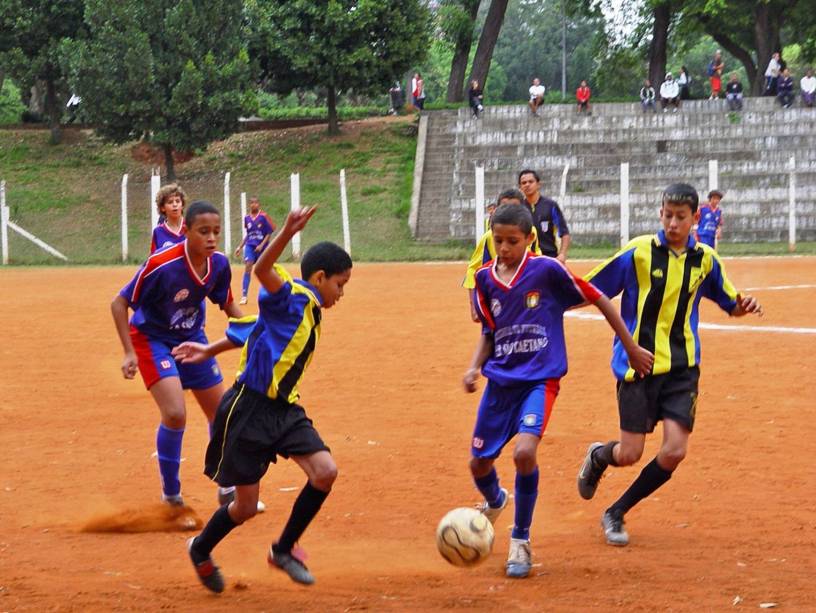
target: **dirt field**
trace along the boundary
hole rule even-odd
[[[629,611],[756,610],[761,603],[776,603],[780,610],[816,611],[816,527],[814,445],[816,362],[816,258],[727,260],[734,284],[755,289],[767,316],[732,321],[708,302],[701,320],[718,324],[808,328],[804,332],[704,329],[701,401],[689,456],[669,483],[626,516],[632,544],[620,550],[603,544],[599,514],[635,477],[640,467],[610,471],[590,503],[578,498],[574,477],[589,441],[610,439],[618,429],[609,359],[611,334],[603,322],[572,318],[566,323],[570,366],[540,451],[541,485],[532,534],[535,569],[529,580],[509,581],[503,573],[513,509],[499,519],[493,557],[470,571],[452,568],[436,553],[433,535],[438,519],[449,509],[478,502],[467,468],[470,433],[479,396],[463,394],[459,383],[479,333],[469,320],[460,264],[356,265],[344,300],[324,316],[323,334],[304,386],[302,401],[337,459],[341,478],[303,541],[317,584],[305,589],[266,565],[265,550],[279,533],[304,477],[291,462],[273,466],[261,486],[268,512],[235,531],[213,554],[229,584],[221,596],[209,594],[197,581],[184,549],[189,533],[86,534],[78,528],[97,515],[152,505],[161,494],[153,451],[158,412],[139,381],[124,381],[119,372],[121,355],[107,305],[135,270],[128,268],[40,268],[0,270],[0,443],[3,459],[0,477],[0,611],[182,610],[186,611],[511,610],[577,611],[623,609]],[[208,428],[192,397],[181,472],[185,499],[205,520],[216,507],[214,487],[201,473]],[[511,453],[497,463],[504,485],[513,488]],[[216,310],[209,314],[209,338],[219,338],[225,320]],[[238,356],[236,351],[219,360],[230,384]],[[651,437],[641,465],[653,456],[659,436]],[[591,264],[578,262],[573,269],[584,273]]]

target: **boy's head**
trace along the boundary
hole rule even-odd
[[[258,213],[260,209],[260,202],[258,197],[251,197],[249,201],[249,205],[250,211],[253,215]]]
[[[723,192],[717,190],[713,190],[708,193],[708,200],[711,205],[715,207],[717,206],[724,196]]]
[[[519,264],[533,239],[532,231],[533,225],[532,215],[527,207],[514,204],[503,204],[496,209],[491,221],[492,235],[498,261],[505,266],[512,268]]]
[[[156,206],[158,214],[167,217],[171,217],[180,218],[183,214],[186,203],[186,195],[182,188],[176,183],[171,183],[159,189],[156,196]]]
[[[498,195],[495,206],[496,207],[506,204],[522,205],[525,201],[524,195],[517,189],[511,188],[503,191]]]
[[[187,228],[187,240],[190,251],[196,255],[210,255],[216,250],[218,238],[221,230],[221,220],[219,211],[212,203],[205,201],[194,201],[185,213],[185,224]]]
[[[677,249],[684,248],[693,225],[698,217],[697,211],[699,203],[699,198],[697,192],[691,185],[683,183],[676,183],[668,186],[663,193],[660,215],[667,241],[670,247]]]
[[[316,244],[306,251],[301,262],[301,277],[315,287],[319,293],[324,308],[331,308],[343,295],[343,286],[349,281],[352,267],[352,260],[348,253],[339,246],[331,242],[325,241]]]

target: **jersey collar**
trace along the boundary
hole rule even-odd
[[[655,243],[671,251],[671,247],[669,247],[666,236],[664,230],[660,230],[655,237]],[[686,247],[686,251],[690,251],[695,249],[697,245],[697,242],[694,238],[692,233],[690,233],[687,239]]]
[[[304,288],[315,302],[322,308],[323,304],[322,299],[319,292],[313,285],[306,281],[302,279],[294,279],[294,282]]]
[[[208,256],[206,260],[206,271],[203,277],[199,277],[197,272],[190,259],[188,251],[188,244],[187,240],[183,240],[185,260],[187,265],[188,271],[193,279],[195,280],[198,285],[203,286],[206,284],[210,277],[212,269],[211,261],[211,257]]]
[[[497,274],[498,258],[495,259],[493,265],[490,269],[491,276],[496,284],[503,289],[508,290],[512,288],[521,276],[529,260],[534,254],[528,250],[525,254],[509,283],[505,283]]]

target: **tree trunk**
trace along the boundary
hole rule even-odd
[[[666,72],[667,54],[667,42],[671,18],[671,7],[669,2],[662,2],[654,6],[653,13],[653,25],[652,38],[649,50],[649,77],[654,88],[659,89],[660,85],[664,80]]]
[[[328,119],[328,135],[338,135],[340,132],[337,113],[336,102],[336,91],[334,86],[330,85],[328,88],[327,97]]]
[[[176,182],[176,176],[173,157],[173,148],[171,144],[167,143],[163,143],[161,146],[164,154],[165,161],[167,182]]]
[[[3,88],[5,77],[5,71],[1,66],[0,69],[0,91],[1,93]]]
[[[494,48],[500,32],[509,0],[492,0],[480,38],[474,59],[471,74],[471,80],[477,80],[484,91],[486,87],[486,82]]]
[[[61,130],[60,126],[61,110],[61,105],[57,98],[56,83],[50,79],[46,83],[46,95],[45,104],[50,130],[50,143],[54,145],[61,143]]]
[[[447,92],[447,102],[462,102],[464,99],[464,92],[466,88],[464,81],[471,47],[473,39],[473,30],[477,18],[480,0],[471,0],[468,13],[469,21],[469,30],[462,35],[457,42],[452,60]]]
[[[763,2],[758,2],[755,6],[754,34],[757,62],[755,74],[752,80],[752,93],[759,96],[764,90],[764,73],[773,53],[780,50],[780,33],[782,16],[778,11],[779,9],[774,10],[770,5]]]

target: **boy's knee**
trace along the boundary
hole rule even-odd
[[[237,499],[231,503],[230,512],[231,517],[235,523],[240,524],[253,518],[257,513],[257,500],[247,501],[239,501]]]
[[[514,452],[513,459],[517,472],[524,474],[529,474],[536,467],[536,452],[535,448],[521,447],[517,447]]]
[[[482,477],[488,474],[493,464],[493,460],[488,458],[482,458],[472,457],[470,460],[469,465],[472,475],[476,478]]]
[[[685,446],[669,446],[661,448],[661,449],[658,455],[659,464],[666,470],[673,470],[683,461],[686,456],[687,450]]]
[[[628,466],[633,464],[641,458],[643,451],[643,447],[627,447],[622,444],[620,444],[617,448],[616,460],[620,466]]]
[[[333,484],[336,480],[338,475],[338,470],[336,465],[333,462],[322,464],[315,469],[311,482],[312,486],[319,490],[327,492],[331,490]]]
[[[161,422],[165,427],[176,430],[185,428],[186,424],[186,412],[184,407],[165,409],[162,416]]]

